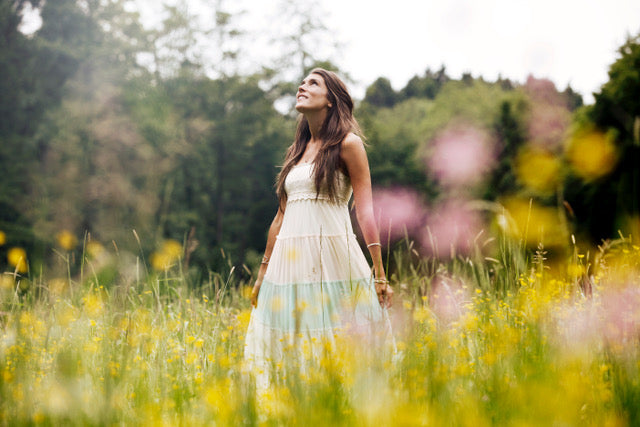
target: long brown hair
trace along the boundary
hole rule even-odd
[[[349,133],[353,132],[361,136],[360,128],[353,114],[353,101],[344,83],[335,73],[319,68],[315,68],[310,73],[320,75],[324,80],[327,90],[327,99],[332,105],[329,109],[318,136],[322,143],[314,163],[314,182],[318,196],[321,188],[325,188],[331,201],[335,201],[337,197],[338,176],[337,171],[341,168],[346,174],[346,169],[340,158],[341,143]],[[295,139],[292,145],[288,148],[282,169],[277,178],[276,186],[281,209],[286,202],[285,180],[292,168],[300,161],[311,138],[311,134],[308,122],[301,113],[298,122]]]

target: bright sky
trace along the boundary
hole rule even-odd
[[[539,78],[549,78],[562,90],[569,84],[584,96],[586,102],[593,102],[591,94],[607,81],[608,66],[616,60],[617,50],[628,34],[635,35],[640,32],[640,0],[402,0],[384,1],[360,0],[303,0],[315,5],[311,7],[333,32],[335,41],[342,46],[337,57],[332,59],[356,81],[351,93],[357,98],[363,98],[365,87],[382,75],[390,79],[395,89],[401,89],[414,74],[423,74],[428,67],[435,71],[444,65],[449,75],[457,79],[465,72],[494,81],[499,75],[522,83],[530,73]],[[275,35],[278,10],[282,0],[228,0],[224,3],[234,10],[246,10],[244,24],[254,37],[249,55],[255,64],[275,53],[269,39]],[[155,0],[134,0],[141,9],[146,22],[157,22],[162,2]],[[200,14],[201,21],[209,19],[202,5],[216,3],[212,0],[174,0],[170,2],[186,1],[192,13]]]
[[[388,77],[396,89],[401,89],[414,74],[423,74],[428,66],[434,71],[445,65],[449,75],[459,78],[464,71],[493,81],[499,75],[521,82],[530,74],[551,79],[562,90],[569,84],[591,102],[591,94],[607,81],[608,66],[616,59],[616,49],[625,41],[627,33],[633,35],[640,33],[640,0],[397,0],[380,2],[368,0],[324,0],[318,3],[328,15],[324,22],[336,32],[336,38],[345,48],[337,62],[359,83],[353,90],[355,96],[362,96],[365,87],[380,76]],[[263,7],[275,9],[276,1],[244,0],[246,10],[259,12],[265,18],[273,11],[262,13]]]
[[[336,21],[348,47],[348,53],[344,58],[344,67],[366,84],[381,76],[389,77],[396,89],[400,88],[415,74],[422,74],[427,67],[437,70],[443,63],[451,76],[458,77],[464,72],[470,72],[475,76],[481,75],[487,79],[495,79],[500,75],[521,82],[530,74],[551,79],[562,89],[568,84],[591,100],[591,94],[607,81],[607,69],[616,57],[616,49],[624,42],[626,35],[640,33],[640,1],[634,0],[438,0],[395,0],[386,7],[370,8],[366,0],[327,0],[336,5]]]

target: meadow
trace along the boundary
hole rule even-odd
[[[148,267],[143,256],[126,257],[95,242],[85,242],[79,272],[52,279],[45,274],[19,273],[20,263],[2,276],[0,320],[0,425],[526,425],[639,425],[640,417],[639,303],[640,249],[629,237],[607,242],[586,254],[574,246],[553,254],[541,247],[532,251],[507,236],[483,239],[479,237],[471,251],[448,258],[420,256],[410,242],[400,243],[387,255],[394,266],[391,281],[396,291],[396,302],[389,312],[394,330],[396,352],[373,352],[365,346],[347,341],[335,351],[327,351],[304,371],[288,365],[288,360],[276,361],[273,369],[289,368],[267,391],[258,390],[243,361],[244,336],[250,316],[248,297],[251,281],[242,282],[234,269],[194,283],[180,265],[181,244],[169,241],[150,257]]]
[[[354,112],[365,133],[376,209],[395,302],[388,312],[393,335],[381,349],[346,333],[303,363],[293,354],[271,364],[277,380],[266,390],[260,389],[242,354],[251,311],[249,296],[276,203],[272,185],[297,124],[288,98],[310,69],[321,64],[349,76],[339,59],[344,47],[324,51],[337,34],[324,23],[317,2],[282,1],[285,24],[243,29],[244,13],[221,0],[209,3],[208,14],[194,15],[187,2],[8,0],[0,3],[0,85],[0,286],[0,426],[79,425],[369,425],[640,426],[640,173],[640,34],[627,35],[590,105],[568,83],[564,90],[551,81],[531,75],[521,82],[483,77],[475,70],[453,75],[444,66],[415,75],[398,90],[382,75],[368,85]],[[156,28],[147,27],[136,10],[144,2],[164,10]],[[255,40],[271,40],[274,58],[252,58]],[[24,34],[26,17],[40,16],[41,25]],[[576,52],[591,48],[577,37]],[[412,56],[434,54],[419,48]]]

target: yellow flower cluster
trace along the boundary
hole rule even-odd
[[[27,256],[26,252],[23,248],[19,247],[12,247],[7,253],[7,260],[10,265],[13,266],[18,273],[25,273],[28,271]]]
[[[596,179],[605,175],[612,171],[616,164],[618,159],[618,154],[612,136],[595,130],[587,129],[583,129],[575,132],[567,144],[566,155],[575,173],[586,181],[590,181]]]
[[[181,244],[175,240],[169,239],[164,241],[158,250],[151,254],[150,262],[153,268],[158,271],[165,271],[176,265],[182,256],[183,254],[183,249]]]
[[[56,239],[59,246],[66,251],[70,251],[74,250],[78,242],[76,236],[70,231],[65,229],[56,234]]]
[[[640,297],[632,285],[640,279],[640,247],[628,241],[607,244],[596,259],[576,250],[563,267],[553,271],[530,264],[513,277],[512,289],[499,294],[492,287],[479,287],[458,264],[448,267],[450,301],[436,291],[436,280],[428,275],[406,279],[396,287],[399,303],[389,312],[396,342],[381,346],[338,330],[331,341],[301,333],[285,337],[284,353],[259,369],[268,370],[273,382],[269,388],[256,390],[255,378],[243,359],[244,337],[252,313],[241,286],[229,290],[222,303],[182,284],[165,291],[157,287],[157,275],[134,291],[116,287],[106,289],[57,277],[42,281],[49,290],[41,299],[4,301],[0,319],[0,415],[7,424],[100,424],[106,417],[117,424],[220,425],[257,424],[290,425],[304,419],[307,424],[368,425],[555,425],[630,425],[624,394],[637,391],[640,355],[635,339],[640,329],[640,320],[632,306]],[[589,293],[579,279],[591,273]],[[319,300],[295,308],[309,311]],[[442,277],[446,266],[436,269]],[[453,304],[445,311],[441,304]]]

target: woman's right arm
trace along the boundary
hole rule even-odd
[[[253,307],[257,307],[258,294],[265,274],[269,260],[271,256],[276,239],[281,227],[284,212],[284,208],[279,208],[276,215],[269,228],[268,237],[263,259],[259,269],[257,278],[252,291],[251,298],[251,303]]]

